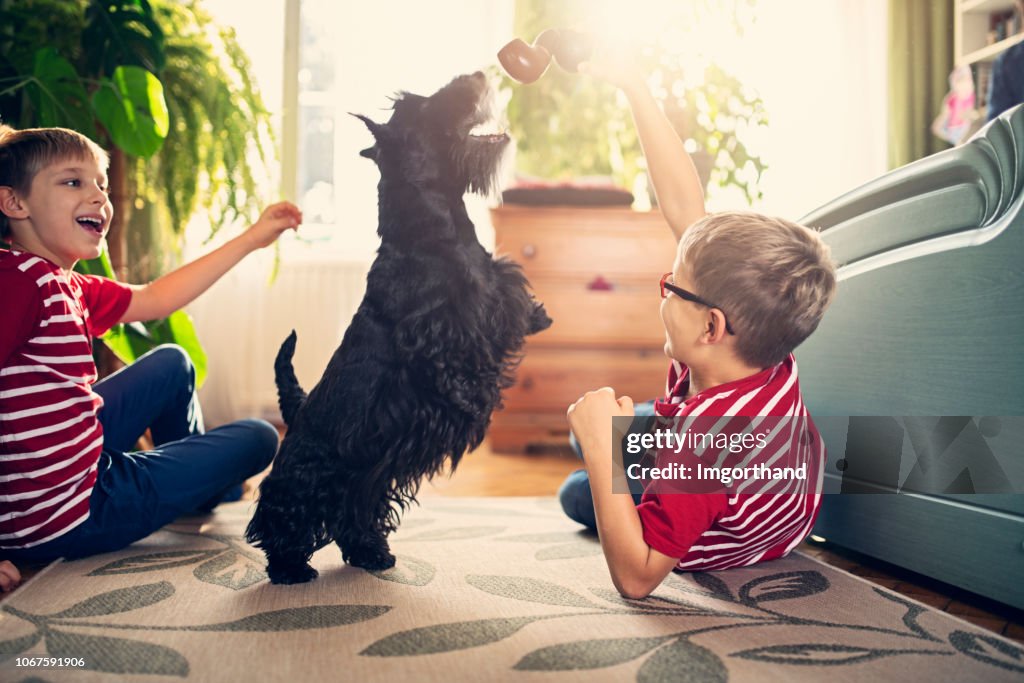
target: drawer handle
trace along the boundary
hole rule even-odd
[[[534,386],[534,382],[533,378],[528,376],[523,379],[521,383],[522,389],[527,391],[531,390]]]
[[[592,291],[612,291],[614,287],[613,283],[604,278],[602,275],[598,275],[586,285],[587,290]]]
[[[522,246],[521,252],[524,257],[528,259],[532,259],[536,256],[537,250],[536,246],[532,244],[526,244]]]

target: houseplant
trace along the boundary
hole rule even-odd
[[[644,173],[641,147],[628,110],[609,86],[551,67],[541,80],[524,87],[505,80],[514,89],[508,106],[509,129],[517,142],[516,170],[526,174],[550,178],[609,175],[625,188],[633,188],[637,176]],[[693,52],[686,38],[648,33],[637,38],[639,67],[650,76],[649,85],[694,159],[706,185],[739,188],[750,203],[760,197],[759,181],[765,166],[761,158],[747,147],[746,130],[767,124],[767,116],[760,97],[707,55]],[[576,27],[589,31],[601,29],[587,24],[610,1],[586,2],[579,0],[518,0],[516,4],[515,34],[528,41],[549,27]],[[697,28],[708,15],[749,5],[752,0],[732,0],[732,4],[698,0],[693,3],[674,3],[658,9],[666,24]],[[743,31],[742,21],[734,20],[735,31]]]

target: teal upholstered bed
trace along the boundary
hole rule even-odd
[[[1024,107],[1016,107],[985,127],[967,144],[924,159],[887,174],[831,202],[803,219],[805,225],[821,228],[840,266],[838,296],[816,333],[796,351],[803,393],[813,415],[821,419],[829,454],[826,488],[861,479],[862,487],[878,490],[907,476],[909,464],[926,473],[928,462],[966,449],[972,458],[999,456],[1005,474],[1018,485],[1024,475],[1024,418],[980,420],[982,416],[1024,416]],[[898,495],[827,495],[814,532],[826,539],[1024,609],[1024,495],[1001,493],[984,495],[907,493]],[[905,416],[917,416],[916,424],[938,424],[934,416],[971,416],[944,420],[954,431],[947,438],[915,439]],[[882,416],[882,420],[828,420],[823,416]],[[869,465],[838,472],[838,459]],[[961,478],[949,490],[971,490],[971,481]]]

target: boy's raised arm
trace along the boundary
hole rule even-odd
[[[650,178],[662,213],[678,241],[689,226],[706,214],[702,185],[695,167],[681,140],[645,84],[642,76],[626,56],[597,52],[592,60],[581,64],[578,71],[596,76],[620,88],[629,101],[648,168]]]

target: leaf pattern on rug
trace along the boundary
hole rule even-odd
[[[877,587],[872,587],[873,591],[878,595],[883,598],[904,606],[908,609],[902,620],[911,632],[916,633],[924,639],[934,642],[942,642],[919,624],[917,620],[919,616],[928,610],[921,605],[915,604],[897,595],[888,593],[888,592]]]
[[[228,622],[198,626],[182,627],[182,630],[197,631],[272,632],[329,628],[357,623],[378,617],[391,610],[391,606],[342,604],[343,605],[319,605],[300,607],[257,613],[244,618]]]
[[[189,663],[179,652],[165,646],[125,639],[81,634],[63,631],[51,630],[46,634],[46,648],[51,657],[83,657],[86,661],[86,668],[107,673],[128,674],[148,674],[187,677],[190,671]]]
[[[736,601],[726,583],[712,574],[705,572],[696,572],[691,575],[694,581],[700,586],[706,589],[711,596],[728,601]]]
[[[141,554],[120,559],[109,563],[88,573],[87,576],[97,576],[138,573],[163,570],[196,563],[208,559],[222,551],[218,549],[193,549],[188,550]]]
[[[99,576],[160,571],[200,563],[192,573],[199,581],[235,590],[242,590],[259,583],[267,578],[263,565],[263,558],[246,545],[242,536],[218,533],[199,533],[180,530],[168,530],[173,533],[215,541],[222,544],[221,548],[205,548],[134,555],[108,563],[90,572],[87,576]]]
[[[172,596],[175,592],[173,585],[165,580],[157,583],[111,590],[83,600],[60,612],[48,615],[49,619],[63,619],[102,616],[126,612],[147,607],[160,602]]]
[[[690,642],[685,639],[680,639],[655,651],[653,655],[645,661],[638,672],[636,679],[638,683],[650,683],[668,681],[683,683],[725,683],[729,678],[727,669],[719,656],[709,649]]]
[[[824,591],[829,588],[829,581],[818,571],[798,571],[770,575],[756,578],[748,582],[740,588],[739,597],[741,602],[748,605],[756,605],[767,601],[800,598]]]
[[[389,657],[421,655],[455,651],[481,646],[505,639],[529,624],[543,619],[552,618],[553,614],[528,617],[486,619],[442,624],[416,628],[394,633],[375,642],[359,653],[359,655]]]
[[[751,660],[794,665],[842,665],[874,660],[882,657],[906,654],[938,654],[937,650],[867,648],[830,643],[804,643],[769,646],[736,652],[729,655]]]
[[[637,600],[625,598],[615,591],[603,588],[590,588],[592,593],[609,602],[635,610],[650,610],[658,612],[674,614],[711,615],[720,613],[720,612],[682,601],[653,595],[641,600]]]
[[[176,593],[173,584],[164,581],[155,583],[106,591],[82,600],[63,610],[50,614],[32,614],[4,604],[0,610],[33,625],[35,629],[33,633],[0,643],[0,663],[35,646],[42,639],[49,657],[81,658],[85,663],[84,669],[116,674],[147,674],[187,677],[190,671],[189,662],[182,654],[166,646],[128,639],[79,633],[66,630],[68,626],[142,631],[229,632],[273,632],[322,629],[353,624],[376,618],[391,610],[391,606],[359,604],[316,605],[261,612],[228,622],[177,626],[157,626],[81,621],[85,618],[108,616],[147,608],[170,598]]]
[[[255,567],[250,559],[235,551],[229,550],[213,557],[194,569],[193,574],[196,578],[207,583],[223,586],[235,590],[240,590],[259,583],[267,578],[266,572],[259,568]]]
[[[572,559],[600,555],[602,551],[596,534],[576,532],[548,532],[536,534],[525,534],[495,539],[501,541],[537,544],[555,544],[539,549],[534,556],[539,561]]]
[[[1011,671],[1024,673],[1024,649],[1009,644],[993,636],[956,630],[949,634],[949,641],[958,651],[977,660]]]
[[[389,569],[368,571],[368,573],[380,579],[397,583],[416,586],[425,586],[432,581],[436,573],[436,568],[428,562],[406,555],[397,555],[396,565]]]
[[[570,590],[557,584],[527,577],[488,575],[469,575],[464,578],[468,584],[492,595],[548,605],[558,606],[592,608],[600,606]]]
[[[643,655],[677,636],[671,635],[642,638],[617,638],[580,641],[561,644],[545,647],[535,650],[519,660],[514,667],[518,670],[529,671],[560,671],[604,668],[625,663]]]

